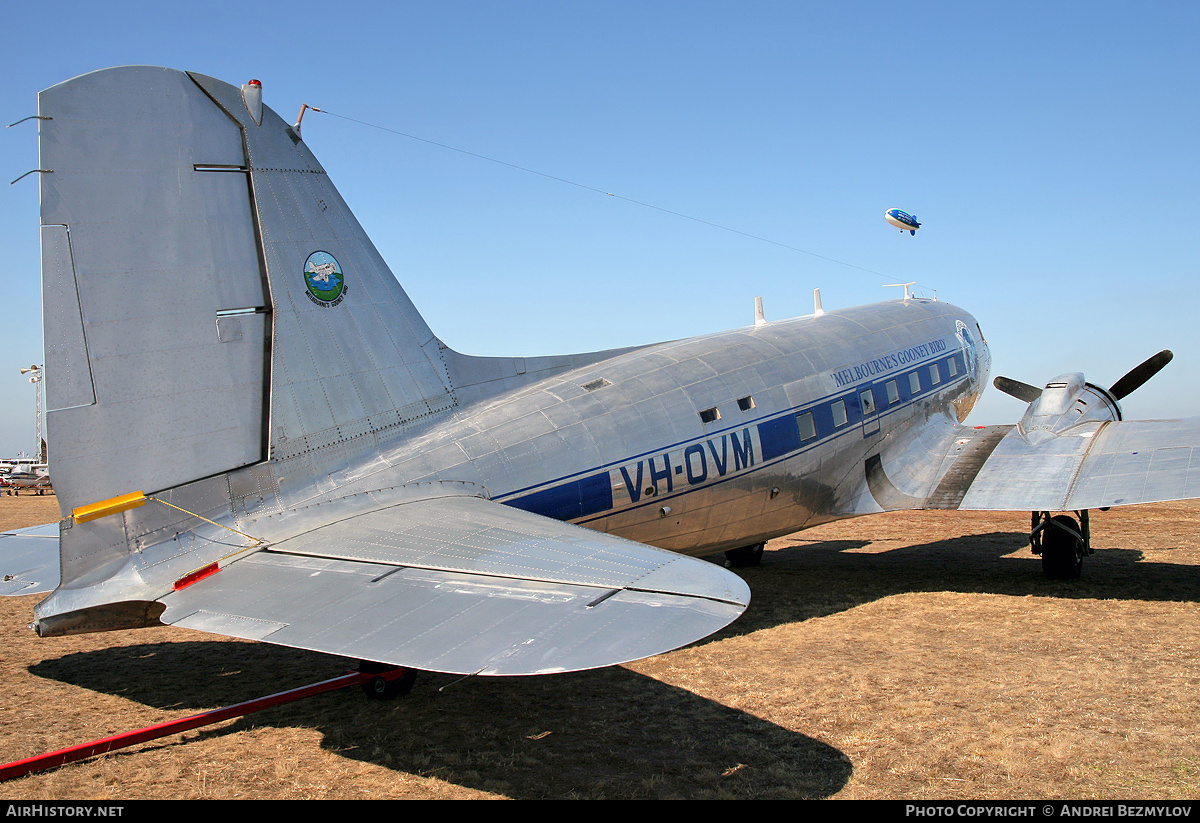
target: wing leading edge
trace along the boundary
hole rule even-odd
[[[1068,428],[1050,439],[1030,443],[1015,426],[956,427],[941,438],[941,448],[926,465],[930,471],[906,474],[885,457],[866,461],[867,483],[876,502],[885,509],[905,508],[1031,511],[1068,511],[1196,498],[1200,496],[1200,419],[1091,422]]]
[[[515,675],[569,671],[610,665],[668,651],[706,636],[733,621],[749,604],[749,589],[739,577],[716,565],[550,519],[475,497],[445,497],[406,503],[329,523],[273,544],[188,587],[164,596],[162,622],[199,630],[420,669],[462,674]]]

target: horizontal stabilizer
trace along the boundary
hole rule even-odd
[[[163,623],[417,669],[463,674],[522,675],[596,668],[665,652],[704,637],[733,621],[749,603],[749,589],[741,579],[719,566],[472,497],[455,497],[418,501],[349,518],[281,541],[163,599]]]
[[[58,586],[60,574],[59,541],[59,523],[52,523],[23,529],[0,533],[0,596],[11,596],[51,592]]]

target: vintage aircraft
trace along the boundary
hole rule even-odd
[[[41,202],[48,443],[63,518],[58,525],[2,539],[6,594],[55,589],[37,608],[34,628],[43,636],[168,624],[416,669],[487,675],[547,673],[608,665],[676,648],[723,627],[746,608],[750,591],[736,574],[698,557],[725,551],[735,562],[754,563],[765,540],[834,519],[909,507],[1034,511],[1034,541],[1052,575],[1071,576],[1090,547],[1087,525],[1055,512],[1200,496],[1197,421],[1123,422],[1117,400],[1155,369],[1141,366],[1110,392],[1068,374],[1039,388],[1005,380],[1030,406],[1017,426],[961,426],[986,381],[991,357],[977,321],[955,306],[906,294],[904,299],[624,350],[539,358],[471,357],[447,348],[426,325],[298,133],[261,101],[261,85],[233,86],[202,75],[149,67],[122,67],[83,75],[40,94]]]

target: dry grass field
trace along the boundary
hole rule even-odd
[[[423,675],[409,697],[381,704],[350,688],[0,785],[0,796],[10,799],[266,798],[1101,798],[1192,799],[1200,788],[1200,502],[1094,512],[1092,526],[1096,549],[1079,582],[1048,582],[1026,544],[1028,515],[936,512],[875,516],[825,526],[771,543],[761,567],[744,571],[755,598],[745,615],[726,630],[692,647],[622,667],[547,677],[499,679]],[[152,629],[41,640],[26,629],[37,596],[0,599],[1,761],[5,762],[335,676],[348,667],[341,659],[172,629]],[[58,517],[54,498],[0,498],[0,528],[37,524]]]

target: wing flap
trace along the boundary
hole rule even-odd
[[[506,675],[548,673],[606,666],[664,652],[704,637],[736,619],[750,599],[745,583],[719,566],[548,519],[477,498],[441,498],[402,505],[354,517],[313,530],[234,563],[194,585],[164,597],[163,623],[419,669],[465,674]]]

